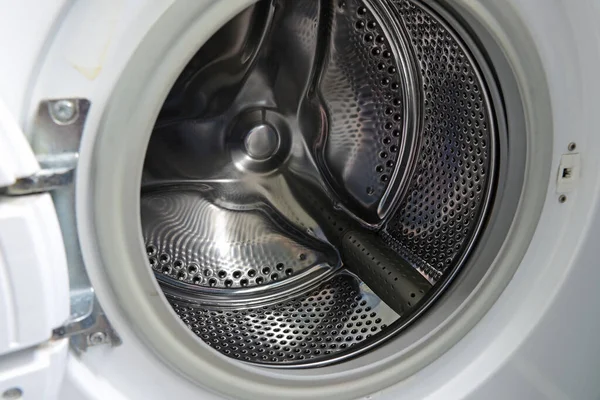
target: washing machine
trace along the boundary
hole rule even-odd
[[[592,0],[112,0],[3,1],[0,28],[0,399],[600,399],[600,313],[600,164],[599,100],[600,86],[600,1]]]

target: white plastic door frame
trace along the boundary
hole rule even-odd
[[[40,398],[57,392],[65,370],[68,345],[68,340],[50,341],[53,329],[63,324],[69,316],[69,288],[66,258],[59,224],[51,196],[46,193],[13,197],[3,195],[0,190],[0,396],[7,398],[25,394],[30,398]],[[17,179],[29,176],[39,170],[38,164],[19,125],[7,107],[0,100],[0,189],[14,184]]]
[[[56,398],[65,374],[69,340],[50,341],[53,329],[63,324],[69,316],[69,299],[67,265],[61,233],[53,203],[49,193],[20,197],[0,197],[0,398],[29,398],[33,399]],[[23,132],[23,100],[27,97],[29,80],[36,69],[38,58],[57,15],[63,10],[61,2],[48,2],[42,7],[36,1],[24,1],[18,4],[4,4],[3,23],[0,28],[2,72],[0,79],[0,188],[12,185],[18,179],[33,175],[39,170],[39,166]]]

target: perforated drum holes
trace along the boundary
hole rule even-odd
[[[143,188],[141,201],[142,223],[148,261],[178,316],[199,338],[224,355],[242,361],[266,365],[320,365],[345,359],[379,343],[390,324],[397,330],[429,297],[430,289],[457,270],[472,249],[485,221],[496,170],[496,122],[486,83],[477,62],[463,41],[435,11],[415,0],[393,0],[388,2],[293,0],[276,9],[274,21],[253,17],[256,26],[285,20],[294,43],[266,36],[278,53],[293,47],[293,68],[278,59],[279,74],[290,94],[298,83],[300,99],[308,85],[310,89],[300,106],[285,104],[290,110],[301,109],[293,122],[275,106],[255,113],[243,113],[223,129],[230,136],[249,117],[251,130],[268,122],[277,136],[279,147],[267,149],[281,158],[274,161],[294,166],[288,171],[257,172],[248,180],[245,169],[229,165],[235,151],[226,147],[224,158],[202,165],[203,185],[187,185],[185,175],[172,178],[177,184],[150,184]],[[215,133],[195,128],[205,120],[190,115],[184,124],[178,119],[167,136],[185,140]],[[282,100],[265,81],[268,72],[247,77],[265,86],[254,97],[268,94],[271,101]],[[201,61],[194,59],[178,79],[190,87]],[[217,92],[210,94],[206,113],[237,100],[220,98]],[[271,162],[269,152],[260,151],[261,137],[257,137],[252,149],[254,161]],[[220,137],[185,147],[220,150]],[[278,153],[287,140],[303,144],[294,151],[305,155]],[[403,197],[392,205],[383,205],[385,194],[394,198],[396,189]],[[315,136],[285,137],[307,126]],[[183,164],[156,163],[156,170],[166,165],[166,176]],[[315,75],[315,81],[299,83],[303,70]],[[252,65],[268,64],[273,54],[267,52]],[[254,98],[243,106],[251,109],[266,99]],[[269,2],[262,2],[245,16],[268,8]],[[169,103],[163,114],[182,116]],[[261,181],[257,176],[277,175],[279,180]],[[249,182],[260,191],[240,190]],[[298,162],[310,158],[313,170]],[[198,157],[194,152],[190,163],[197,169]],[[284,182],[284,190],[277,192],[270,189]],[[393,37],[399,28],[406,37]],[[380,207],[389,207],[389,214],[381,212]]]
[[[321,88],[326,107],[331,110],[328,140],[325,150],[326,169],[331,173],[330,180],[339,186],[340,196],[344,197],[343,191],[350,191],[344,196],[354,197],[360,201],[375,202],[383,195],[393,173],[393,168],[384,163],[378,168],[373,164],[374,157],[397,159],[397,150],[401,142],[404,119],[403,98],[398,62],[393,56],[388,32],[377,21],[371,10],[359,1],[349,1],[344,14],[336,17],[332,28],[333,42],[336,52],[326,69]],[[390,155],[392,147],[396,149],[396,154]]]
[[[481,212],[485,204],[494,139],[492,129],[493,117],[489,112],[489,101],[485,94],[485,84],[465,47],[448,27],[436,17],[414,3],[402,0],[395,2],[399,8],[421,68],[424,98],[424,127],[421,150],[416,170],[408,189],[408,194],[395,217],[387,228],[394,241],[389,242],[432,278],[437,279],[452,267],[463,254],[482,217]]]
[[[296,299],[256,309],[216,310],[183,303],[173,300],[171,304],[181,319],[192,331],[213,348],[233,358],[252,362],[280,364],[322,360],[353,347],[371,338],[387,328],[398,316],[370,293],[363,291],[359,281],[349,275],[339,275],[312,291]]]
[[[250,214],[218,210],[192,190],[154,192],[143,195],[141,200],[143,225],[149,264],[156,272],[183,282],[205,287],[228,288],[238,288],[269,284],[275,281],[279,282],[298,276],[315,265],[326,261],[325,255],[318,253],[319,249],[313,246],[304,245],[287,236],[285,229],[275,224],[256,213]],[[218,220],[221,224],[224,220],[233,227],[228,231],[230,236],[217,241],[212,230]],[[323,249],[331,251],[330,247],[317,243]],[[216,222],[207,222],[206,217],[213,218]]]

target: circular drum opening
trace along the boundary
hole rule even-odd
[[[191,59],[174,84],[157,119],[147,150],[141,189],[141,221],[149,264],[173,309],[198,338],[226,356],[246,362],[273,367],[319,367],[356,356],[400,333],[436,302],[476,250],[502,184],[507,141],[500,91],[484,52],[451,15],[413,0],[376,1],[262,0],[223,26]]]

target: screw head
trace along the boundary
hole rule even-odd
[[[560,195],[558,199],[559,203],[561,203],[561,204],[566,202],[567,200],[567,196],[565,195]]]
[[[21,399],[23,394],[23,392],[20,388],[14,387],[16,388],[11,388],[3,392],[2,397],[3,400],[14,400]]]
[[[571,142],[570,144],[569,142],[568,149],[570,151],[574,151],[576,148],[576,144],[575,142]]]
[[[77,119],[78,113],[78,108],[77,103],[71,100],[64,99],[60,100],[54,101],[49,104],[49,112],[51,117],[55,123],[62,125],[67,125],[73,123]]]
[[[91,345],[98,345],[103,343],[106,339],[106,334],[103,332],[94,332],[88,336],[88,340]]]

